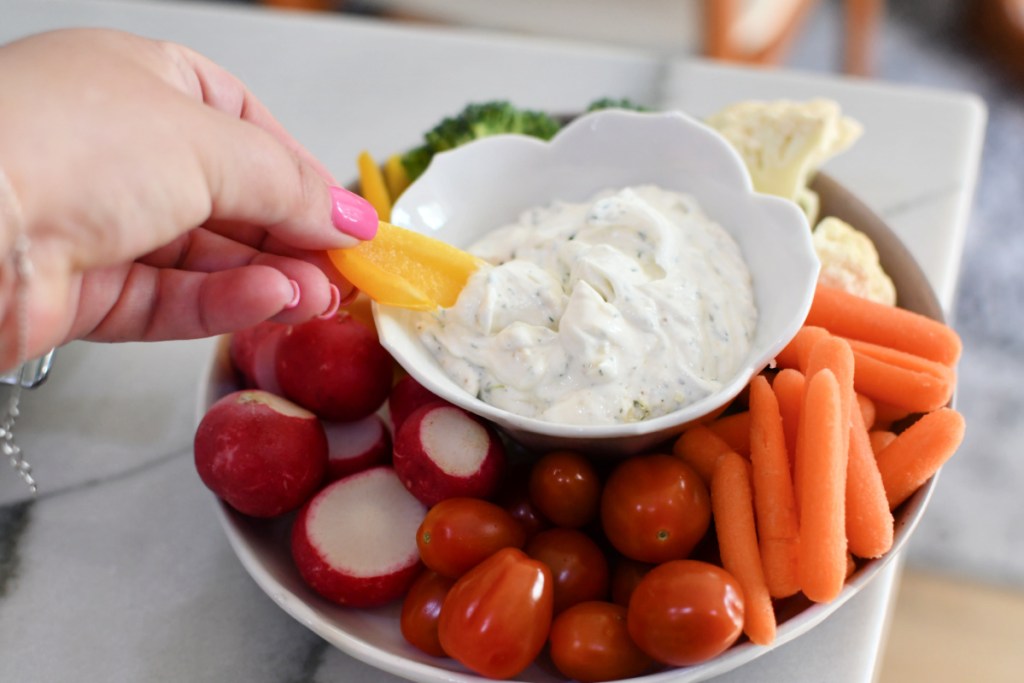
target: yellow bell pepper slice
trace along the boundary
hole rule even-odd
[[[383,168],[383,173],[385,181],[392,203],[396,201],[410,184],[410,180],[401,159],[400,155],[394,154],[385,161]]]
[[[453,306],[470,276],[483,264],[482,260],[453,246],[422,234],[381,221],[375,237],[352,248],[327,251],[332,263],[346,279],[377,303],[409,309],[428,311]]]
[[[357,158],[357,165],[359,177],[361,194],[375,209],[380,220],[389,222],[392,204],[392,199],[380,167],[367,151],[362,151]]]

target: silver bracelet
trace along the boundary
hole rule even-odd
[[[29,281],[32,275],[32,266],[29,256],[29,239],[25,233],[21,214],[11,186],[4,172],[0,168],[0,221],[9,222],[14,228],[15,239],[11,256],[14,275],[12,302],[16,327],[15,356],[16,365],[19,369],[19,381],[13,384],[6,409],[0,417],[0,450],[24,481],[34,495],[37,491],[37,485],[32,473],[32,468],[15,440],[13,429],[18,416],[22,385],[22,381],[26,366],[28,342],[28,317]]]

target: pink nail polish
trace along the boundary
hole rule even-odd
[[[353,303],[359,296],[360,290],[355,287],[351,287],[347,294],[340,300],[339,308],[346,307]]]
[[[337,187],[330,187],[330,192],[332,199],[332,223],[339,230],[362,241],[372,239],[376,233],[378,225],[378,217],[376,211],[371,204],[361,197],[343,188]]]
[[[299,303],[301,299],[301,291],[298,282],[294,280],[289,280],[293,290],[293,297],[285,306],[285,310],[294,309]]]
[[[331,296],[329,305],[325,311],[317,317],[320,319],[328,319],[334,316],[337,312],[341,303],[341,297],[340,292],[337,286],[331,284],[330,287]]]

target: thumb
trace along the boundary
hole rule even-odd
[[[334,180],[324,166],[289,134],[260,101],[232,74],[202,55],[180,45],[162,43],[168,54],[184,66],[176,73],[192,75],[176,85],[199,103],[204,114],[220,119],[226,138],[217,134],[202,151],[213,150],[215,158],[208,158],[205,165],[210,180],[217,180],[211,218],[247,222],[264,227],[282,241],[295,247],[313,249],[354,246],[357,240],[371,239],[377,230],[377,213],[368,202],[342,188],[325,186]],[[326,228],[334,225],[335,233]]]
[[[201,128],[207,134],[200,136],[196,151],[206,179],[210,202],[210,219],[215,222],[242,223],[261,227],[285,244],[299,249],[318,250],[349,247],[373,237],[377,230],[378,218],[376,211],[367,201],[344,188],[329,186],[317,168],[295,150],[288,148],[269,132],[246,120],[236,119],[198,103],[202,115],[214,121]]]

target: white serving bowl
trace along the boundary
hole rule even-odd
[[[752,276],[758,320],[752,347],[735,375],[718,391],[667,415],[633,423],[597,425],[560,424],[515,414],[478,400],[449,378],[415,333],[415,313],[392,307],[375,306],[375,317],[381,341],[400,364],[424,386],[449,401],[498,425],[519,443],[539,450],[570,449],[595,454],[623,455],[640,452],[660,444],[695,421],[714,414],[730,402],[797,332],[809,309],[819,268],[806,218],[794,203],[754,192],[742,159],[716,131],[680,112],[649,113],[609,110],[583,115],[566,126],[549,142],[518,135],[491,136],[436,156],[425,173],[404,192],[392,210],[391,222],[466,248],[489,231],[515,221],[524,210],[558,201],[584,201],[603,189],[649,184],[693,195],[710,218],[724,227],[738,243]]]
[[[234,552],[255,582],[283,611],[345,653],[383,671],[417,683],[488,683],[453,660],[432,658],[405,642],[399,627],[400,603],[370,610],[349,609],[331,603],[306,586],[292,562],[289,546],[291,516],[268,520],[245,517],[218,500],[215,509]],[[820,624],[879,576],[901,552],[925,512],[937,479],[933,477],[895,511],[894,547],[881,558],[860,563],[834,602],[814,605],[799,595],[777,603],[778,631],[774,645],[766,648],[744,640],[712,660],[687,668],[665,668],[631,680],[627,683],[698,683],[729,672],[795,640]],[[941,308],[923,272],[900,240],[873,212],[832,179],[819,174],[811,186],[821,197],[821,215],[839,217],[866,233],[878,247],[883,268],[892,276],[897,290],[899,306],[942,321]],[[198,388],[196,424],[217,399],[241,387],[228,357],[227,338],[223,338],[209,361]],[[565,683],[544,660],[516,676],[512,683]],[[357,676],[361,669],[352,669]]]

